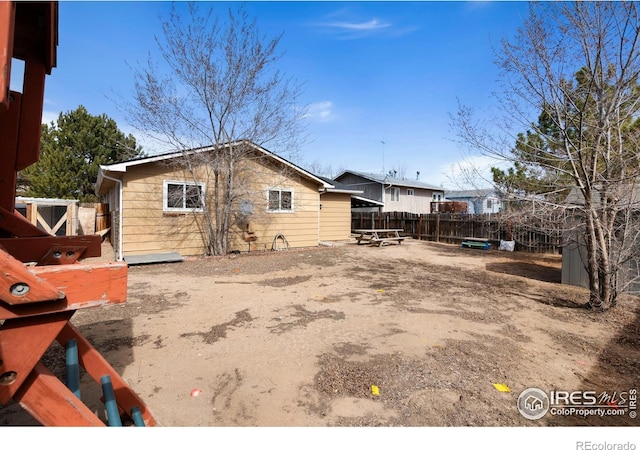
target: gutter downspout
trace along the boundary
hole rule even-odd
[[[119,221],[118,219],[118,245],[117,256],[116,260],[119,262],[123,261],[123,208],[123,200],[122,196],[123,192],[123,184],[121,180],[107,176],[104,172],[102,174],[103,178],[116,182],[119,186],[118,203]]]

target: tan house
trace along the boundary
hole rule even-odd
[[[111,239],[117,259],[131,261],[143,256],[154,256],[161,261],[163,255],[195,256],[207,253],[204,222],[208,215],[205,201],[210,203],[215,183],[212,172],[206,161],[218,151],[213,146],[192,150],[140,158],[120,163],[100,166],[96,190],[112,212]],[[225,150],[242,145],[245,153],[241,160],[235,164],[237,187],[233,203],[233,219],[230,229],[230,251],[261,251],[277,249],[318,246],[321,241],[337,241],[350,239],[350,216],[351,194],[359,191],[344,190],[259,146],[244,140],[217,148]],[[186,157],[190,161],[191,169],[186,169]]]

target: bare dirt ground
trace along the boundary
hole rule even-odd
[[[129,267],[128,299],[126,304],[78,311],[72,321],[141,396],[162,426],[511,426],[638,425],[640,420],[627,417],[564,417],[548,415],[536,422],[522,417],[515,407],[518,396],[525,388],[619,392],[640,387],[640,301],[635,297],[624,297],[613,311],[598,314],[584,308],[586,290],[560,285],[560,256],[463,249],[457,246],[408,240],[401,244],[378,248],[347,243],[315,249],[188,259],[181,263]],[[0,409],[0,425],[35,425],[33,421],[16,403]],[[102,416],[99,388],[84,374],[82,398]],[[62,349],[54,347],[45,356],[53,371],[59,373]],[[498,392],[493,383],[508,385],[510,392]],[[202,390],[198,397],[189,395],[194,388]],[[378,386],[379,395],[372,394],[372,386]]]

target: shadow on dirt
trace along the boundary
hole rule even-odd
[[[639,407],[638,400],[638,390],[640,386],[640,298],[630,297],[622,304],[603,314],[601,319],[594,317],[595,320],[604,320],[614,325],[623,320],[628,323],[604,347],[598,354],[598,361],[591,370],[584,374],[578,392],[592,391],[597,399],[598,408],[582,408],[583,414],[557,415],[549,418],[549,425],[570,426],[640,426],[640,420],[637,416]],[[630,315],[635,317],[629,321]]]
[[[134,362],[133,347],[149,339],[149,336],[134,336],[131,318],[119,320],[108,320],[76,326],[82,335],[93,345],[118,373],[122,375],[124,368]],[[103,394],[101,384],[93,379],[80,367],[80,381],[81,399],[92,411],[106,423],[105,408],[103,403],[100,399]],[[40,426],[39,422],[34,418],[16,402],[11,401],[5,406],[0,406],[0,426]],[[55,341],[42,357],[41,361],[63,384],[66,380],[66,363],[65,348]]]
[[[561,268],[551,267],[534,263],[513,261],[509,262],[491,263],[486,263],[486,268],[488,271],[523,277],[540,281],[554,283],[561,283]]]
[[[529,296],[528,297],[539,303],[550,306],[559,308],[578,309],[589,310],[589,305],[587,301],[583,301],[582,298],[578,299],[571,298],[567,298],[560,296],[545,296],[544,298]]]

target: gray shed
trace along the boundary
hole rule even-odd
[[[586,267],[587,265],[586,242],[580,227],[573,227],[565,235],[562,253],[561,283],[588,288],[589,284],[589,279]],[[634,295],[640,295],[640,267],[638,263],[640,258],[635,258],[625,263],[618,276],[618,286],[623,287],[626,283],[632,282],[625,292]],[[640,187],[630,185],[623,188],[623,196],[629,199],[627,207],[637,211],[640,219]],[[566,200],[567,205],[579,207],[584,204],[583,198],[577,187],[571,190]],[[640,257],[640,247],[637,253]],[[632,281],[638,277],[639,281]]]

